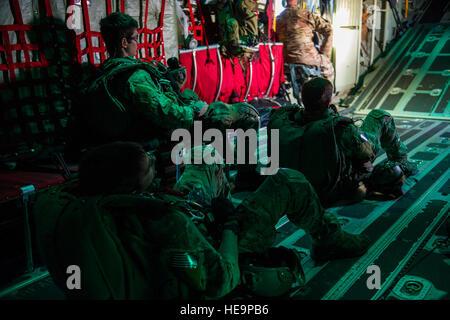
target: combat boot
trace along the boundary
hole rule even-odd
[[[418,173],[418,169],[417,164],[408,160],[406,151],[403,152],[399,154],[395,154],[393,155],[386,150],[387,155],[389,161],[399,166],[402,170],[404,175],[407,177],[414,175]]]
[[[381,146],[386,152],[388,160],[399,165],[406,177],[414,175],[418,172],[416,164],[407,160],[407,147],[401,140],[395,125],[394,119],[392,117],[388,112],[380,109],[376,109],[371,111],[366,118],[361,128],[368,136],[373,146],[375,155],[380,149],[380,142]],[[380,137],[378,142],[378,136]]]
[[[393,164],[394,165],[398,165],[401,169],[406,178],[414,175],[418,173],[418,168],[416,163],[412,162],[407,159],[407,154],[405,153],[395,157],[393,156],[389,156],[389,153],[388,156],[389,162]]]
[[[336,218],[330,219],[331,214],[326,213],[324,218],[325,221],[322,229],[315,235],[313,235],[313,244],[311,252],[311,257],[317,262],[322,262],[330,260],[357,257],[361,256],[366,253],[370,245],[369,239],[363,235],[353,235],[342,230],[338,220]]]
[[[401,142],[400,137],[398,133],[395,128],[395,124],[393,124],[387,128],[384,136],[383,147],[386,152],[388,160],[395,163],[400,166],[405,176],[408,177],[417,174],[418,170],[416,163],[408,161],[407,152],[407,148],[405,144]]]

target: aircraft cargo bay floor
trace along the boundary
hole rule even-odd
[[[375,109],[383,109],[388,111],[395,117],[429,118],[434,119],[450,119],[450,106],[448,102],[450,98],[450,24],[445,22],[440,24],[421,24],[409,29],[390,51],[375,77],[367,85],[363,93],[353,102],[352,107],[357,114],[366,114]]]
[[[403,188],[405,195],[394,201],[382,201],[366,200],[357,204],[329,209],[342,221],[343,229],[351,233],[368,235],[372,244],[367,254],[358,259],[346,259],[333,261],[321,266],[316,266],[313,260],[309,259],[310,238],[285,219],[280,221],[278,230],[280,234],[277,245],[295,248],[306,254],[302,262],[308,282],[307,287],[292,297],[296,299],[377,299],[389,297],[393,289],[402,292],[404,299],[424,299],[449,298],[450,286],[450,271],[449,240],[446,235],[445,222],[449,215],[450,169],[450,151],[449,146],[450,130],[447,122],[424,120],[400,119],[396,118],[401,136],[410,151],[410,158],[419,164],[419,173],[407,179]],[[381,290],[369,290],[365,284],[370,274],[366,274],[369,265],[378,265],[381,272]],[[377,159],[376,164],[386,158],[385,154]],[[406,287],[399,288],[394,285]]]
[[[303,254],[302,263],[307,280],[306,286],[285,299],[383,299],[387,298],[420,299],[449,299],[450,285],[450,272],[449,239],[446,235],[445,221],[449,214],[450,172],[450,129],[448,121],[397,118],[396,122],[402,139],[408,147],[411,159],[419,164],[419,173],[407,179],[403,188],[405,195],[394,201],[380,201],[366,200],[357,204],[329,209],[342,221],[344,230],[353,233],[363,233],[371,239],[372,245],[366,255],[357,259],[345,259],[328,262],[322,265],[316,265],[309,255],[310,245],[310,237],[283,217],[276,226],[278,234],[275,246],[293,247]],[[64,299],[62,293],[55,287],[47,273],[36,271],[35,275],[42,278],[30,284],[9,292],[3,299]],[[381,290],[369,290],[365,284],[369,276],[366,272],[369,265],[378,265],[381,272]],[[376,163],[385,159],[385,154],[379,157]],[[395,297],[392,292],[397,292]]]

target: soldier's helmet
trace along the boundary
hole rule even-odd
[[[299,289],[305,285],[305,278],[301,263],[301,258],[298,252],[293,249],[289,249],[284,247],[269,248],[265,253],[245,253],[240,256],[240,263],[242,282],[243,286],[253,294],[260,297],[275,297],[282,296]]]
[[[389,161],[384,162],[375,166],[369,178],[366,183],[370,193],[380,193],[384,195],[393,199],[397,198],[404,194],[401,188],[405,180],[405,177],[403,171],[397,163]]]

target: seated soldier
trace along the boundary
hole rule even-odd
[[[250,105],[243,103],[232,105],[216,102],[209,105],[199,100],[198,96],[190,89],[180,92],[186,79],[184,68],[174,59],[168,59],[169,68],[167,69],[161,64],[156,65],[136,59],[138,41],[137,22],[131,17],[118,11],[101,20],[101,32],[110,56],[98,69],[98,74],[92,79],[88,80],[89,84],[84,88],[82,98],[73,108],[68,133],[68,151],[71,160],[77,161],[80,156],[80,150],[115,141],[134,141],[147,145],[146,149],[158,149],[158,166],[165,168],[170,165],[167,153],[171,148],[171,133],[178,128],[191,129],[195,120],[206,120],[215,124],[220,123],[236,126],[242,118],[250,119],[254,123],[258,124],[258,113]],[[167,182],[168,176],[161,170],[162,178]]]
[[[305,108],[292,107],[275,110],[271,115],[268,130],[279,129],[280,153],[280,166],[295,169],[302,172],[314,187],[323,205],[327,207],[337,203],[341,200],[352,202],[362,200],[367,192],[366,187],[372,192],[381,192],[390,198],[401,195],[401,188],[404,178],[417,173],[417,166],[407,160],[407,147],[402,143],[396,130],[394,121],[390,114],[383,110],[372,110],[364,120],[361,127],[357,127],[350,118],[340,116],[331,102],[333,86],[326,78],[314,78],[305,84],[302,91],[302,97]],[[372,164],[382,148],[386,153],[388,161],[373,168]],[[377,173],[371,175],[372,170]]]
[[[230,292],[239,282],[238,253],[235,216],[224,217],[220,233],[213,239],[205,237],[194,224],[195,219],[201,219],[201,214],[181,198],[162,194],[141,193],[151,185],[155,175],[154,158],[148,155],[138,143],[115,142],[91,150],[81,163],[79,185],[61,186],[41,196],[36,205],[36,220],[38,240],[47,266],[56,284],[71,298],[94,299],[159,299],[218,298]],[[69,290],[66,284],[68,277],[66,270],[70,265],[78,265],[81,271],[81,290]],[[223,202],[221,211],[228,205]]]
[[[175,194],[151,193],[149,187],[155,174],[152,161],[138,144],[117,142],[94,149],[87,155],[80,168],[80,186],[60,187],[41,195],[36,206],[36,219],[38,240],[49,270],[56,283],[69,297],[101,299],[156,299],[219,298],[232,291],[239,283],[238,253],[261,252],[273,245],[275,232],[274,227],[283,214],[287,214],[294,222],[310,231],[314,239],[317,256],[324,259],[362,255],[367,250],[367,242],[363,237],[347,234],[340,230],[339,224],[333,216],[324,212],[311,186],[300,173],[287,169],[272,177],[267,178],[258,190],[250,196],[235,210],[230,201],[226,199],[226,188],[205,188],[215,192],[210,207],[199,204],[190,196],[190,192]],[[66,270],[69,265],[78,265],[81,270],[81,290],[69,290],[66,285],[67,277]],[[218,180],[220,173],[212,166],[210,186],[213,180],[219,185],[227,180]],[[204,176],[199,176],[202,182],[207,182]],[[242,238],[238,245],[238,236]]]
[[[86,87],[82,89],[82,98],[73,110],[75,118],[70,140],[80,140],[77,147],[93,146],[119,140],[146,142],[156,139],[162,144],[169,139],[171,130],[178,128],[190,128],[194,120],[203,114],[207,108],[207,104],[199,100],[198,96],[192,91],[187,89],[180,93],[180,85],[172,75],[174,71],[166,68],[161,64],[153,64],[134,59],[137,54],[138,42],[137,21],[128,15],[119,12],[115,12],[102,19],[100,23],[102,36],[105,42],[110,57],[102,63],[93,77],[88,79]],[[83,133],[82,137],[76,136]]]

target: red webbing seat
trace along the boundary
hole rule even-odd
[[[237,97],[234,102],[241,101],[250,101],[256,98],[266,98],[275,96],[278,92],[281,84],[285,81],[283,70],[283,45],[278,43],[274,44],[269,44],[263,43],[259,45],[259,53],[256,58],[243,61],[244,68],[242,67],[240,59],[236,57],[230,58],[221,57],[218,53],[218,44],[208,48],[203,47],[191,50],[184,50],[180,51],[180,64],[186,68],[187,74],[187,79],[183,89],[188,88],[194,90],[199,96],[201,100],[210,103],[218,100],[223,102],[228,103],[233,92]]]
[[[0,172],[0,202],[3,201],[15,199],[20,197],[24,194],[20,188],[32,185],[34,187],[34,191],[39,191],[49,187],[55,186],[64,182],[65,181],[64,177],[60,174],[48,173],[34,172],[20,171],[12,171],[10,172]]]

